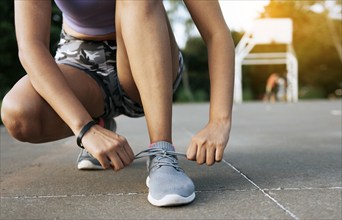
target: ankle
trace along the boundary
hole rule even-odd
[[[159,141],[155,142],[152,142],[149,146],[149,148],[155,147],[160,148],[166,148],[171,147],[174,151],[175,149],[175,148],[172,143],[173,142],[163,141]]]

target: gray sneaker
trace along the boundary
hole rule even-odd
[[[158,206],[173,206],[191,203],[195,198],[195,187],[191,179],[187,176],[183,170],[178,164],[177,155],[183,155],[185,154],[176,153],[173,146],[167,142],[158,142],[149,149],[143,151],[136,156],[136,158],[143,157],[138,155],[142,154],[147,153],[149,157],[147,164],[148,171],[149,173],[145,184],[149,187],[148,201],[153,205]]]
[[[81,151],[77,159],[77,168],[80,170],[101,170],[103,169],[101,165],[98,160],[94,158],[91,154],[84,149],[81,149]]]
[[[97,159],[95,158],[88,152],[84,149],[81,149],[81,151],[77,159],[77,168],[80,170],[101,170],[103,169],[101,165]],[[102,121],[104,125],[104,127],[114,132],[116,131],[116,123],[114,119],[112,118],[108,118],[110,119],[104,120]]]

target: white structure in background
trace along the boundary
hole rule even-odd
[[[264,65],[285,64],[287,68],[287,79],[286,98],[288,102],[298,102],[298,63],[292,44],[292,34],[293,30],[292,25],[292,19],[282,18],[280,19],[260,19],[256,20],[251,29],[246,32],[238,44],[235,49],[235,75],[234,98],[235,102],[243,102],[242,87],[242,65]],[[287,44],[287,52],[261,53],[250,53],[256,44]]]

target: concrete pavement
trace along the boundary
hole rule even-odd
[[[211,167],[201,166],[184,158],[180,158],[181,165],[195,183],[197,196],[194,202],[186,206],[166,208],[153,207],[146,199],[148,190],[145,184],[146,172],[145,159],[136,160],[131,166],[119,172],[108,171],[77,171],[75,161],[79,151],[74,137],[55,142],[35,145],[26,143],[21,143],[11,138],[4,127],[0,127],[1,202],[0,219],[341,219],[342,194],[341,151],[341,100],[337,101],[303,101],[296,104],[281,103],[277,104],[252,103],[235,104],[233,113],[234,118],[230,141],[224,156],[224,161]],[[209,108],[209,104],[177,104],[174,108],[174,142],[179,152],[185,152],[191,136],[206,124]],[[145,148],[148,142],[144,119],[132,119],[120,116],[117,120],[118,126],[118,133],[126,137],[136,153]]]

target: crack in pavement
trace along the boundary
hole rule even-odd
[[[30,199],[59,198],[80,197],[88,197],[109,196],[124,196],[141,195],[148,194],[145,192],[131,192],[127,193],[110,193],[88,194],[76,194],[54,195],[37,195],[27,196],[23,195],[9,196],[0,196],[0,199]],[[306,187],[302,188],[272,188],[268,189],[266,188],[261,190],[265,192],[270,191],[302,190],[342,190],[342,187]],[[197,190],[194,192],[198,193],[202,193],[221,192],[225,192],[227,191],[238,192],[258,191],[261,189],[217,189],[209,190],[211,189],[207,190]]]

